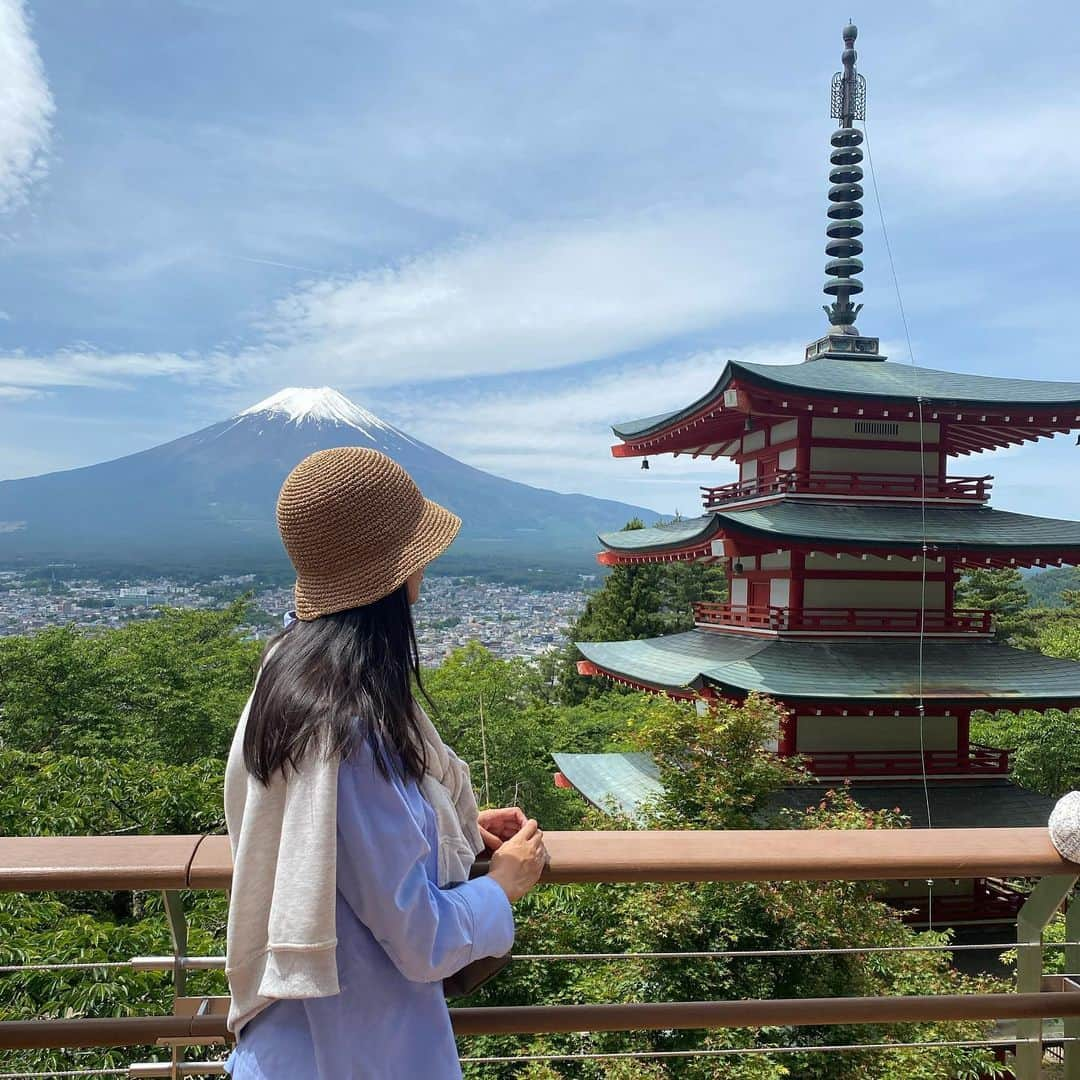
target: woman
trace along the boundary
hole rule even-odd
[[[515,932],[510,905],[535,885],[547,860],[541,831],[516,808],[478,812],[466,766],[447,749],[412,695],[421,678],[410,606],[418,599],[424,567],[447,548],[461,525],[453,514],[424,498],[402,468],[375,450],[341,447],[308,456],[286,479],[276,508],[281,536],[296,571],[296,620],[269,646],[253,692],[234,736],[225,781],[226,815],[234,862],[228,926],[227,969],[232,997],[228,1026],[239,1039],[227,1066],[234,1080],[441,1080],[461,1075],[441,981],[477,959],[506,954]],[[489,874],[468,881],[470,865],[485,846],[492,852]]]

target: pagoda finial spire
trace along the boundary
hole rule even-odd
[[[840,121],[841,126],[832,135],[830,182],[826,253],[830,258],[826,265],[826,272],[832,280],[826,282],[823,292],[836,298],[825,309],[832,327],[843,334],[858,334],[854,322],[862,306],[852,304],[851,297],[864,291],[862,284],[855,275],[864,269],[860,258],[863,208],[858,200],[863,196],[861,164],[863,133],[854,126],[855,119],[865,120],[865,80],[856,71],[857,54],[854,46],[858,28],[849,23],[843,30],[844,49],[842,55],[843,70],[833,75],[831,116]]]
[[[850,22],[843,30],[842,70],[834,74],[831,86],[831,116],[841,123],[831,136],[829,200],[826,253],[829,257],[825,269],[828,276],[823,291],[834,300],[823,308],[830,321],[827,337],[807,348],[807,359],[836,355],[879,359],[877,339],[862,338],[854,323],[863,305],[852,303],[852,297],[862,293],[863,285],[856,275],[864,268],[859,256],[862,252],[862,189],[863,132],[855,127],[855,120],[865,120],[866,91],[864,78],[856,70],[857,53],[854,46],[858,31]]]

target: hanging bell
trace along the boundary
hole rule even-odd
[[[644,470],[650,470],[650,464],[648,458],[642,458],[641,469]]]

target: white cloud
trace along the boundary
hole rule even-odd
[[[25,199],[29,186],[45,172],[45,154],[49,140],[54,104],[36,46],[31,35],[24,0],[0,0],[0,209],[8,209],[21,203]]]
[[[33,389],[51,387],[110,387],[123,386],[127,380],[151,377],[173,377],[194,378],[208,370],[208,360],[171,353],[105,353],[89,348],[60,351],[50,356],[32,356],[19,352],[0,354],[0,384],[6,384],[7,395],[0,392],[0,397],[30,396]]]
[[[0,402],[11,401],[21,401],[43,396],[42,392],[28,387],[0,385]]]
[[[1018,196],[1075,200],[1080,177],[1080,143],[1072,135],[1080,125],[1080,96],[1068,89],[1051,100],[1030,100],[1029,90],[1021,94],[1022,105],[1013,91],[1002,101],[981,101],[977,108],[960,110],[951,105],[923,115],[915,124],[903,116],[903,132],[873,133],[875,157],[886,185],[890,176],[899,177],[909,189],[965,202],[1000,202]]]
[[[783,226],[777,215],[764,219],[730,210],[684,209],[609,220],[591,220],[512,230],[353,279],[312,284],[278,303],[266,328],[268,339],[279,351],[273,362],[278,368],[310,371],[309,379],[362,386],[556,368],[636,350],[782,305],[791,287],[793,260],[783,257]]]
[[[565,381],[560,387],[481,394],[434,406],[426,393],[422,399],[386,399],[395,421],[411,434],[479,468],[539,486],[567,492],[580,492],[651,507],[663,513],[697,514],[699,506],[698,486],[733,479],[731,465],[724,460],[712,461],[660,456],[651,460],[649,472],[642,471],[638,459],[614,459],[609,449],[616,440],[609,427],[615,422],[683,407],[711,389],[729,359],[755,363],[792,363],[801,358],[802,343],[780,342],[743,349],[722,349],[648,363],[622,364],[601,374]]]

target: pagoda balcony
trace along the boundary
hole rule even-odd
[[[714,487],[702,487],[702,500],[706,511],[734,501],[785,495],[813,495],[885,500],[914,500],[922,498],[982,504],[989,499],[993,476],[947,477],[903,475],[886,473],[784,470],[761,477],[754,477]]]
[[[1009,775],[1013,751],[974,744],[966,750],[930,750],[925,752],[896,750],[876,751],[818,751],[803,753],[799,755],[810,772],[821,779],[916,778],[923,776],[958,776],[975,778]]]
[[[702,602],[693,605],[696,626],[784,633],[836,635],[841,634],[925,634],[944,635],[969,634],[988,635],[992,633],[992,611],[977,609],[934,610],[867,608],[794,608],[779,606],[757,606]]]

